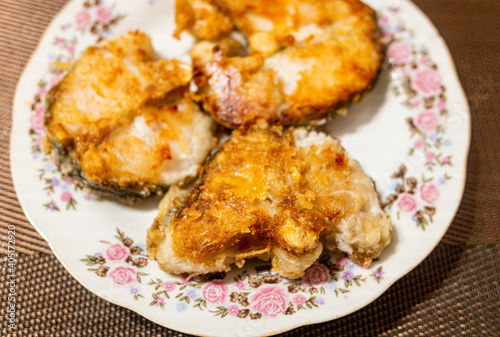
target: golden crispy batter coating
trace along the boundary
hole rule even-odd
[[[93,142],[79,143],[76,150],[80,156],[80,165],[87,178],[97,183],[105,184],[115,181],[118,185],[125,186],[132,184],[153,182],[161,185],[163,165],[174,158],[170,146],[170,142],[176,142],[177,146],[181,147],[183,152],[187,152],[190,145],[189,135],[182,131],[182,127],[187,124],[193,123],[196,113],[200,113],[196,105],[186,99],[163,107],[156,107],[146,106],[137,110],[133,121],[123,121],[124,124],[116,128],[98,144]],[[146,129],[152,133],[141,138],[142,128]]]
[[[234,27],[230,19],[220,11],[217,7],[213,5],[207,0],[176,0],[176,15],[175,19],[176,23],[176,30],[174,34],[175,37],[179,38],[181,32],[186,30],[198,39],[214,40],[231,33]]]
[[[292,124],[320,118],[326,114],[338,110],[351,101],[359,99],[361,94],[371,87],[381,67],[382,53],[374,11],[359,0],[279,0],[275,1],[253,0],[238,1],[228,0],[212,0],[214,5],[231,18],[235,26],[248,40],[248,50],[251,67],[246,66],[241,57],[236,61],[222,48],[209,49],[193,48],[192,56],[196,71],[195,76],[205,108],[218,121],[226,126],[233,128],[253,123],[262,118],[272,123]],[[203,25],[210,26],[210,21],[201,19]],[[206,46],[206,39],[195,35]],[[183,15],[181,10],[177,15]]]
[[[175,216],[177,220],[173,234],[174,249],[179,257],[189,257],[195,260],[205,259],[211,255],[221,253],[227,246],[236,245],[236,251],[270,249],[274,244],[302,252],[316,242],[301,241],[291,242],[285,238],[282,231],[288,231],[287,224],[293,227],[296,218],[295,232],[302,233],[303,238],[316,236],[325,226],[323,219],[311,206],[311,196],[307,192],[304,176],[297,175],[294,180],[293,172],[303,172],[303,162],[299,161],[289,132],[284,137],[272,132],[252,132],[246,135],[236,131],[232,140],[224,145],[222,150],[209,165],[199,194],[195,202],[186,205],[182,212]],[[345,167],[343,161],[339,174]],[[194,233],[203,233],[203,235],[191,235]]]
[[[68,74],[49,94],[50,103],[45,122],[48,138],[54,146],[60,166],[75,178],[96,187],[122,190],[128,188],[153,189],[181,181],[184,176],[173,167],[179,163],[180,154],[193,159],[191,163],[184,162],[184,169],[190,169],[192,162],[201,162],[211,144],[210,128],[212,123],[184,93],[192,77],[191,67],[178,61],[157,60],[149,37],[143,33],[136,32],[111,40],[104,41],[87,49]],[[197,125],[208,133],[208,143],[199,155],[193,152],[198,146],[191,143]],[[197,169],[193,168],[189,174],[196,174]],[[207,143],[203,136],[199,141]]]
[[[136,110],[150,102],[165,100],[173,90],[186,86],[193,76],[190,67],[178,61],[154,60],[155,54],[148,36],[142,33],[130,33],[129,35],[103,42],[99,45],[88,48],[83,54],[69,73],[50,93],[51,104],[47,128],[48,134],[61,144],[67,145],[77,138],[83,142],[97,142],[110,132],[110,128],[124,117],[132,117]]]
[[[151,257],[158,259],[160,267],[169,272],[201,273],[228,269],[231,263],[241,264],[249,257],[273,258],[273,269],[285,277],[300,277],[321,253],[324,244],[331,249],[345,251],[356,261],[367,266],[390,241],[391,220],[380,208],[372,182],[334,139],[314,132],[308,133],[305,129],[282,131],[276,127],[271,130],[234,131],[232,137],[206,166],[203,178],[190,192],[176,190],[166,196],[155,224],[148,230],[148,251]]]

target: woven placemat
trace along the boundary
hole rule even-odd
[[[0,213],[1,235],[2,239],[0,247],[0,251],[5,250],[5,239],[7,232],[7,226],[12,224],[16,226],[17,251],[23,253],[41,252],[50,254],[51,252],[47,244],[36,232],[27,220],[19,204],[14,190],[10,171],[9,152],[9,141],[11,124],[12,102],[18,80],[24,68],[49,22],[60,9],[66,1],[30,1],[0,0],[0,7],[0,151]]]
[[[353,314],[331,322],[298,328],[284,335],[290,336],[462,336],[500,336],[500,292],[499,288],[500,264],[500,178],[499,170],[500,164],[500,115],[495,111],[499,107],[500,47],[498,32],[500,25],[500,3],[493,1],[461,0],[416,0],[415,2],[432,20],[449,46],[470,105],[472,122],[472,138],[465,192],[459,211],[448,232],[435,250],[423,263],[393,286],[375,302]],[[19,76],[49,22],[64,4],[64,0],[41,1],[19,0],[0,0],[0,223],[1,238],[0,251],[5,249],[6,228],[10,223],[16,226],[17,251],[21,253],[18,263],[18,334],[11,334],[6,325],[6,307],[5,266],[2,265],[0,294],[1,302],[0,335],[5,336],[179,336],[184,335],[159,326],[126,309],[111,304],[93,295],[72,278],[51,253],[46,243],[28,222],[16,198],[10,173],[8,145],[10,132],[12,99]]]

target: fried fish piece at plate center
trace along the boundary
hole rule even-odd
[[[191,51],[195,72],[195,79],[198,85],[204,108],[219,122],[228,127],[235,128],[255,123],[258,119],[264,119],[271,123],[286,125],[303,123],[324,117],[333,112],[341,112],[348,103],[359,100],[364,92],[371,88],[381,68],[383,56],[379,33],[374,11],[359,0],[296,0],[264,1],[196,0],[207,7],[212,6],[212,12],[231,18],[237,31],[243,34],[248,44],[247,56],[241,52],[241,48],[227,48],[231,39],[233,44],[237,41],[224,31],[219,31],[216,39],[196,27],[210,25],[211,20],[201,15],[194,15],[190,25],[185,23],[179,28],[190,31],[198,40]],[[183,16],[181,5],[177,15]],[[180,5],[187,0],[176,0]]]
[[[168,185],[180,182],[189,177],[195,176],[201,163],[213,144],[213,123],[190,98],[187,88],[192,78],[191,66],[175,60],[157,59],[149,37],[143,33],[136,32],[110,40],[105,40],[87,49],[62,81],[49,92],[49,104],[45,122],[48,144],[61,171],[73,178],[82,186],[93,192],[127,201],[134,201],[164,190]]]
[[[154,224],[148,231],[148,255],[158,260],[160,268],[168,272],[199,274],[218,271],[227,271],[233,263],[240,266],[249,258],[272,259],[273,270],[285,277],[298,278],[319,257],[324,247],[345,252],[358,263],[368,267],[371,262],[391,240],[391,220],[381,209],[372,181],[364,174],[359,166],[341,147],[338,141],[322,133],[308,131],[304,128],[282,131],[278,126],[268,130],[256,128],[246,131],[234,131],[232,136],[206,165],[204,173],[197,184],[188,188],[174,188],[168,192],[160,206],[160,212]]]

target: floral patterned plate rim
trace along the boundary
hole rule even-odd
[[[16,193],[29,220],[46,240],[60,261],[79,282],[93,293],[113,303],[130,309],[157,323],[175,330],[197,335],[234,336],[272,335],[303,325],[327,321],[346,315],[367,305],[422,261],[438,243],[448,228],[459,206],[465,183],[466,162],[470,138],[470,121],[467,103],[446,46],[428,19],[409,1],[366,1],[375,8],[387,48],[387,65],[373,91],[361,102],[349,107],[347,116],[335,118],[321,128],[341,139],[343,145],[359,162],[376,183],[384,208],[392,217],[394,228],[394,241],[368,269],[362,268],[343,256],[322,256],[300,280],[289,280],[271,272],[268,263],[253,261],[226,274],[216,274],[189,279],[164,273],[145,254],[146,231],[156,215],[158,199],[147,201],[132,207],[84,194],[71,180],[58,173],[51,159],[41,151],[46,92],[58,82],[81,51],[98,40],[139,29],[150,34],[160,55],[189,62],[188,52],[193,40],[185,35],[180,41],[173,39],[173,0],[71,0],[51,23],[21,77],[14,100],[11,142],[11,166]]]

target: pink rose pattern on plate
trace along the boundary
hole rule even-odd
[[[410,212],[414,211],[417,207],[417,205],[415,199],[412,195],[408,194],[404,194],[406,195],[401,195],[398,202],[398,208],[403,211],[406,212]]]
[[[209,304],[214,305],[222,305],[226,303],[230,291],[229,286],[224,283],[216,281],[218,282],[212,282],[204,285],[201,291],[201,298]]]
[[[271,272],[271,265],[262,265],[255,268],[257,274],[251,274],[246,270],[238,274],[231,280],[226,280],[225,273],[218,273],[193,277],[188,282],[184,276],[173,282],[176,287],[177,294],[166,292],[161,286],[165,284],[160,278],[153,279],[147,284],[155,287],[150,305],[156,305],[158,297],[177,300],[181,305],[175,306],[179,312],[183,312],[190,308],[209,312],[218,317],[232,316],[237,318],[254,320],[295,314],[301,310],[314,309],[326,303],[322,295],[329,293],[335,293],[336,297],[346,298],[352,287],[360,287],[371,279],[379,284],[383,279],[382,265],[367,275],[367,270],[353,263],[344,257],[331,258],[323,255],[321,263],[314,263],[306,272],[302,279],[290,280]]]
[[[108,24],[109,24],[113,17],[113,13],[112,12],[108,7],[104,6],[101,6],[97,9],[96,13],[97,19],[100,23],[105,25]]]
[[[434,204],[434,202],[438,200],[439,196],[439,191],[435,185],[433,184],[423,184],[420,189],[420,192],[422,200],[423,200],[429,204]]]
[[[442,79],[441,75],[433,68],[427,68],[429,69],[420,70],[415,73],[414,78],[414,84],[416,89],[425,96],[431,97],[441,91]],[[429,60],[425,57],[420,60],[420,64],[427,65]]]
[[[396,42],[390,44],[387,51],[387,57],[391,63],[392,62],[393,62],[397,64],[401,64],[406,62],[411,58],[412,54],[412,50],[410,46],[406,43],[403,41],[394,41]]]
[[[249,299],[251,304],[251,309],[256,312],[268,317],[275,317],[283,313],[287,309],[288,301],[288,296],[285,290],[279,286],[275,285],[265,285],[256,290],[249,295]]]
[[[312,286],[322,286],[330,281],[330,274],[328,268],[321,264],[315,263],[309,267],[306,271],[305,275],[301,278],[304,285],[311,287]]]
[[[179,276],[170,281],[164,281],[159,278],[151,278],[147,286],[155,288],[150,290],[150,305],[165,309],[168,301],[176,301],[175,308],[180,313],[190,310],[200,310],[221,318],[228,316],[238,319],[257,319],[278,317],[284,315],[292,315],[302,310],[310,310],[326,304],[323,295],[334,292],[336,297],[347,299],[352,287],[359,287],[371,280],[380,283],[383,279],[382,266],[370,271],[359,266],[342,256],[329,257],[325,255],[320,258],[321,262],[313,264],[306,272],[302,279],[290,280],[273,273],[270,265],[262,265],[255,267],[255,273],[250,273],[248,268],[229,280],[224,273],[215,273],[193,277],[185,275]],[[141,257],[146,256],[141,244],[135,246],[133,240],[117,228],[116,242],[101,241],[105,246],[102,253],[97,253],[81,260],[93,268],[87,269],[104,278],[108,277],[117,287],[129,288],[129,293],[137,300],[145,297],[138,286],[142,281],[141,276],[151,275],[138,270],[147,266],[148,259]],[[348,279],[342,276],[349,273]]]
[[[134,241],[117,228],[117,235],[115,236],[116,244],[105,240],[99,241],[106,246],[103,250],[92,255],[88,255],[79,261],[85,262],[89,268],[86,270],[94,272],[98,276],[104,278],[109,278],[115,286],[123,287],[130,286],[130,293],[134,299],[144,298],[136,284],[142,284],[142,277],[150,275],[147,273],[139,271],[139,269],[146,267],[149,261],[145,249],[145,245],[139,244],[134,244]]]
[[[113,262],[121,262],[123,261],[129,256],[130,252],[129,248],[117,243],[110,246],[108,248],[105,253],[105,255],[108,261]]]
[[[141,271],[149,266],[144,244],[137,244],[117,227],[114,240],[100,240],[103,245],[103,250],[80,260],[88,265],[88,270],[100,277],[109,279],[118,289],[128,289],[128,293],[137,301],[150,296],[149,305],[165,309],[169,301],[175,301],[175,309],[180,313],[191,310],[200,310],[221,318],[228,316],[239,319],[257,319],[278,317],[284,315],[292,315],[303,310],[311,310],[325,304],[324,294],[334,293],[336,298],[347,299],[351,290],[369,281],[380,283],[383,279],[382,265],[370,271],[357,265],[345,257],[337,255],[331,257],[325,254],[320,258],[321,262],[315,263],[307,269],[302,279],[290,280],[272,272],[270,265],[263,264],[256,267],[253,274],[249,268],[237,274],[232,279],[227,277],[225,273],[214,273],[192,277],[187,275],[175,276],[165,281],[160,278],[152,278],[144,285],[143,278],[154,274]],[[145,292],[141,291],[141,286],[147,286]]]
[[[108,276],[112,279],[115,284],[124,286],[130,284],[134,285],[136,282],[137,269],[134,266],[118,265],[108,270]]]
[[[414,34],[400,23],[398,16],[399,7],[392,7],[380,14],[379,23],[383,30],[383,37],[388,46],[387,55],[390,64],[393,80],[393,91],[395,95],[404,97],[403,105],[407,107],[411,113],[406,119],[410,132],[410,138],[414,139],[408,153],[409,161],[417,166],[423,166],[424,171],[420,180],[408,175],[408,164],[402,164],[391,177],[393,181],[392,188],[393,193],[388,195],[384,204],[385,210],[391,210],[394,204],[398,220],[402,215],[401,211],[412,219],[417,226],[425,230],[426,226],[433,222],[433,217],[437,210],[435,204],[439,197],[439,188],[452,178],[446,171],[446,167],[453,165],[451,155],[445,154],[446,149],[452,144],[446,133],[445,125],[448,119],[446,90],[443,84],[443,78],[437,66],[432,60],[425,46],[417,46],[413,38]],[[443,173],[437,177],[436,168],[440,168]]]
[[[439,119],[436,113],[432,112],[421,112],[417,117],[417,126],[423,131],[432,131],[436,129],[439,125]]]
[[[75,16],[75,22],[77,27],[79,28],[86,29],[90,27],[91,23],[91,16],[88,10],[84,9],[80,10]]]
[[[120,22],[125,17],[115,13],[114,6],[107,6],[104,1],[94,0],[84,1],[82,8],[72,17],[73,20],[62,26],[59,34],[54,38],[53,49],[48,57],[48,68],[47,75],[38,82],[37,89],[31,105],[30,128],[29,132],[32,140],[32,146],[31,151],[34,158],[42,162],[38,177],[45,185],[44,189],[49,200],[43,204],[47,211],[61,211],[60,202],[64,205],[66,210],[76,210],[77,203],[77,196],[82,192],[71,179],[61,176],[50,156],[46,155],[42,149],[42,140],[45,135],[43,123],[47,105],[46,96],[50,89],[60,81],[75,60],[76,46],[81,37],[88,35],[95,36],[97,41],[111,34],[111,28]],[[86,194],[83,199],[90,200],[90,195]]]

